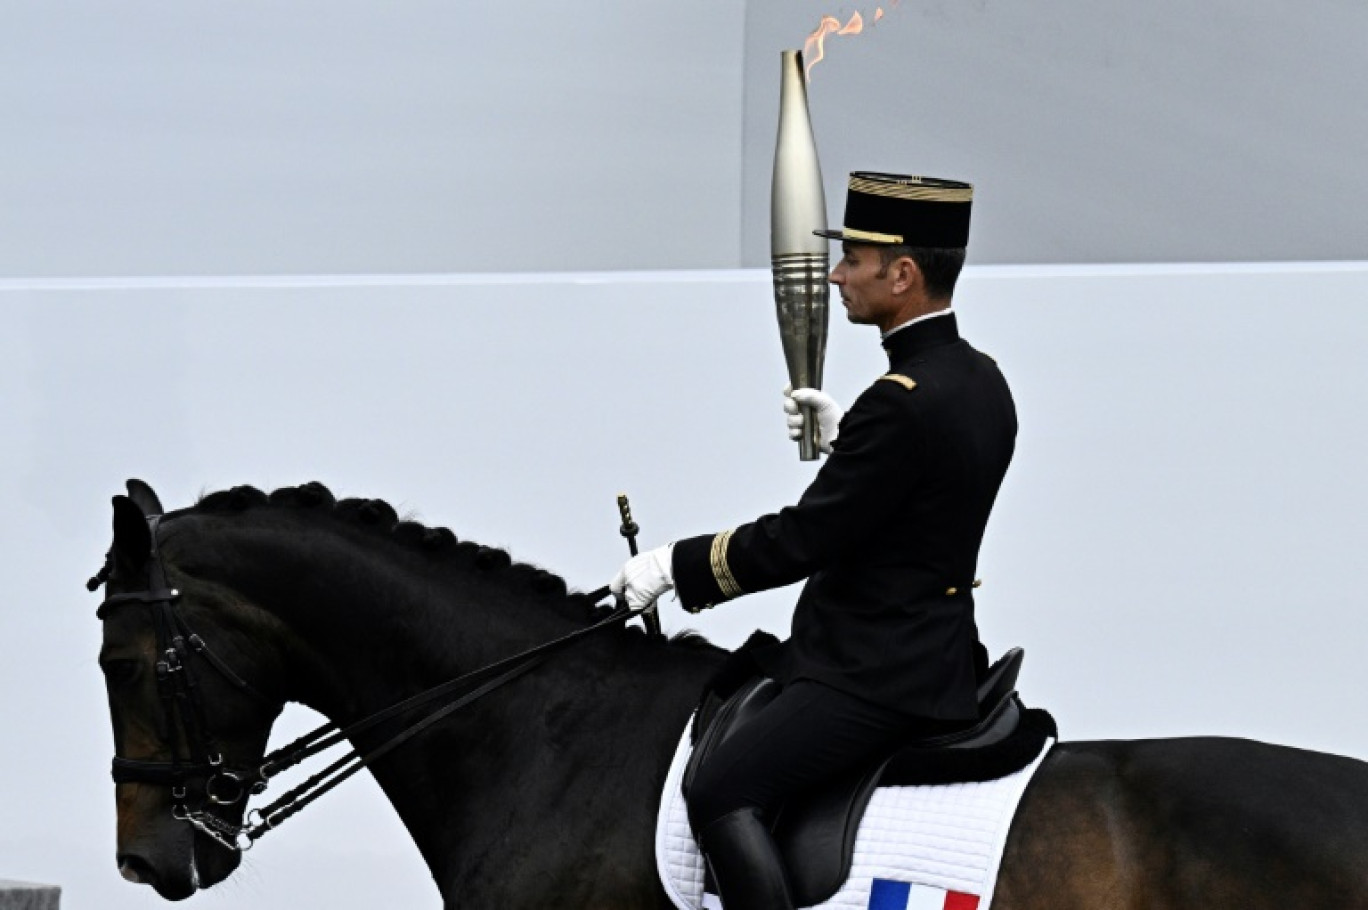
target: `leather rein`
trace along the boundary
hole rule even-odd
[[[210,726],[193,665],[201,662],[237,689],[273,707],[282,703],[262,694],[231,669],[187,623],[175,606],[182,594],[168,584],[157,536],[161,515],[147,516],[152,540],[147,590],[107,596],[96,611],[102,620],[111,608],[128,605],[148,607],[152,617],[157,643],[156,673],[158,694],[173,746],[171,761],[132,759],[116,755],[111,763],[114,783],[147,783],[171,788],[173,817],[190,824],[226,849],[239,853],[249,850],[259,839],[337,785],[448,716],[542,664],[553,652],[635,615],[620,599],[612,613],[591,625],[444,682],[343,727],[330,722],[265,755],[256,765],[232,766],[225,763]],[[263,808],[249,810],[242,825],[229,822],[207,810],[208,805],[230,807],[265,791],[271,778],[359,733],[426,707],[424,715],[364,754],[355,748]],[[109,562],[86,586],[93,592],[111,576]],[[182,756],[175,732],[178,719],[190,756]],[[607,586],[587,595],[594,604],[604,599],[609,592]],[[191,783],[200,791],[191,796]]]

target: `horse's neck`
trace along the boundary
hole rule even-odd
[[[508,569],[487,571],[424,560],[398,547],[322,533],[307,541],[288,533],[250,533],[228,538],[240,562],[222,570],[229,582],[285,628],[281,658],[290,666],[291,696],[343,725],[418,692],[542,642],[565,635],[584,625],[570,610],[517,587]]]
[[[705,680],[717,663],[715,654],[655,643],[610,631],[578,644],[442,723],[436,730],[372,769],[421,850],[449,906],[550,906],[650,907],[657,898],[653,858],[655,812],[669,758]]]
[[[609,627],[551,655],[542,665],[462,709],[370,767],[416,841],[449,904],[477,906],[581,905],[611,907],[653,906],[659,890],[654,877],[652,832],[658,796],[671,753],[704,682],[722,660],[719,650],[667,644]],[[427,688],[585,626],[562,609],[497,597],[489,578],[477,582],[475,592],[435,588],[421,579],[357,579],[351,566],[349,581],[303,608],[286,587],[274,593],[302,666],[294,676],[311,678],[294,696],[342,725]],[[568,900],[569,890],[588,888],[581,901]]]

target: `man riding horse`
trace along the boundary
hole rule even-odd
[[[850,177],[843,230],[818,233],[842,241],[843,256],[831,272],[851,322],[878,326],[891,367],[843,414],[832,397],[814,389],[794,389],[784,400],[792,437],[804,429],[798,403],[812,406],[826,460],[797,504],[722,533],[680,540],[630,559],[610,586],[635,609],[644,609],[672,587],[691,613],[748,593],[808,579],[795,608],[790,639],[757,654],[758,665],[783,688],[755,719],[721,743],[700,770],[688,794],[690,821],[727,910],[764,910],[793,907],[781,859],[766,822],[780,802],[910,736],[935,736],[977,722],[975,688],[987,662],[974,619],[973,596],[978,551],[991,508],[1013,453],[1017,424],[1011,393],[995,362],[959,337],[952,293],[965,258],[973,187],[951,180],[855,172]]]

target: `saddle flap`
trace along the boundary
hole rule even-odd
[[[860,822],[887,763],[886,759],[874,767],[835,778],[786,804],[775,822],[774,837],[784,861],[795,906],[813,906],[824,902],[837,891],[848,876],[853,859],[854,845]]]

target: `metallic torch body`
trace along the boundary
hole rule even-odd
[[[802,55],[798,50],[782,52],[780,111],[772,182],[771,219],[772,274],[779,326],[790,382],[793,388],[821,388],[826,346],[829,303],[828,269],[828,241],[812,232],[826,229],[826,207],[816,145],[809,114]],[[816,420],[805,407],[805,432],[800,440],[800,459],[806,461],[818,458]]]

